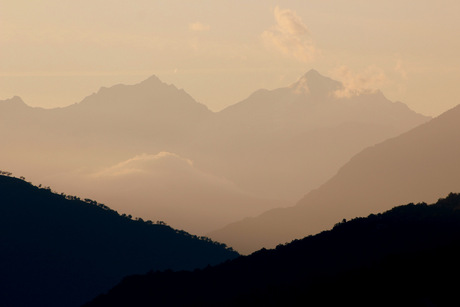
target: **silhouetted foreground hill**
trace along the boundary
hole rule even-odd
[[[89,200],[81,201],[75,197],[55,194],[48,189],[42,189],[16,178],[0,176],[0,306],[78,306],[111,288],[125,275],[145,273],[151,270],[178,269],[192,269],[218,263],[236,257],[236,253],[215,242],[173,229],[163,223],[155,224],[122,216],[105,206]]]
[[[243,256],[216,266],[190,272],[152,272],[147,274],[128,277],[107,294],[100,296],[85,307],[104,306],[290,306],[294,305],[329,306],[345,305],[354,306],[452,306],[452,302],[458,301],[455,290],[460,284],[458,280],[460,248],[460,194],[451,194],[433,205],[422,203],[396,207],[387,212],[336,224],[332,230],[279,246],[272,250],[261,250],[248,256]]]

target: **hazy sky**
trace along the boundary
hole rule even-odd
[[[427,115],[437,115],[460,103],[460,0],[389,0],[385,1],[363,0],[288,0],[281,1],[199,0],[79,0],[0,0],[0,100],[19,94],[30,106],[52,107],[63,106],[78,102],[103,86],[110,86],[118,83],[131,84],[137,83],[154,74],[162,80],[185,90],[213,110],[219,110],[226,106],[240,101],[259,88],[273,89],[291,84],[312,67],[321,73],[342,81],[349,87],[358,90],[363,87],[380,88],[390,100],[398,100],[407,104],[413,109]]]

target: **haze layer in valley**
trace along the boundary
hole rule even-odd
[[[255,218],[249,218],[233,224],[209,235],[215,239],[231,245],[241,252],[248,253],[263,247],[270,247],[315,233],[333,226],[338,221],[367,215],[373,212],[381,212],[395,206],[399,203],[420,202],[432,202],[452,191],[460,191],[460,105],[436,118],[401,135],[365,149],[355,156],[331,179],[317,189],[309,193],[293,207],[269,211]]]
[[[118,211],[153,220],[162,220],[175,227],[195,233],[205,233],[248,216],[255,216],[269,209],[287,206],[324,182],[355,154],[364,148],[400,134],[428,120],[425,116],[417,114],[399,102],[391,102],[379,91],[350,92],[340,83],[311,70],[290,86],[274,90],[259,90],[244,100],[217,113],[211,111],[182,90],[162,82],[154,76],[138,84],[102,88],[79,103],[64,108],[52,109],[30,108],[18,97],[0,102],[0,138],[7,146],[0,153],[2,167],[37,184],[49,185],[56,191],[95,199]]]

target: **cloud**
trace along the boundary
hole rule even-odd
[[[245,193],[231,181],[225,178],[202,170],[190,160],[177,154],[165,151],[157,154],[140,154],[96,173],[91,170],[74,171],[57,175],[43,183],[70,195],[78,195],[83,198],[89,198],[105,204],[118,212],[140,217],[147,220],[162,220],[176,228],[184,229],[193,233],[203,234],[245,217],[258,214],[272,207],[274,203],[256,199]]]
[[[139,174],[157,174],[168,173],[174,170],[186,170],[192,168],[193,164],[191,160],[183,158],[176,154],[168,152],[161,152],[155,155],[144,154],[136,156],[104,170],[93,175],[95,177],[115,177]]]
[[[219,187],[234,191],[240,191],[233,183],[226,179],[203,171],[195,166],[193,161],[171,152],[161,152],[157,154],[141,154],[95,173],[89,174],[89,177],[98,181],[117,181],[124,182],[123,186],[128,186],[133,185],[136,181],[155,182],[155,186],[188,186],[192,184],[204,185],[210,187]]]
[[[403,63],[401,59],[398,59],[394,68],[394,71],[397,73],[405,80],[407,79],[407,73],[403,66]]]
[[[210,26],[206,24],[204,24],[200,22],[189,23],[189,30],[195,32],[201,32],[208,31],[210,30]]]
[[[267,45],[276,47],[280,51],[287,55],[291,56],[302,62],[311,62],[319,53],[319,51],[312,40],[311,35],[307,27],[300,18],[294,11],[287,9],[282,10],[277,6],[274,10],[274,16],[276,23],[276,25],[270,29],[263,32],[262,37]]]
[[[383,70],[375,66],[371,66],[367,67],[364,71],[357,73],[352,71],[348,67],[344,66],[340,66],[335,69],[332,73],[333,77],[341,82],[343,86],[343,88],[334,92],[334,95],[339,98],[351,97],[367,92],[373,92],[383,85],[387,78]]]

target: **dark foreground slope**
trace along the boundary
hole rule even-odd
[[[193,236],[165,225],[131,219],[93,201],[81,201],[77,198],[54,194],[48,189],[41,189],[17,178],[0,176],[0,306],[78,306],[111,288],[125,275],[145,273],[153,269],[192,269],[218,263],[237,256],[235,252],[227,249],[221,244]]]
[[[455,290],[460,285],[458,280],[460,248],[460,194],[451,194],[433,205],[422,203],[396,207],[384,213],[339,223],[331,230],[280,246],[273,250],[262,250],[247,256],[243,256],[219,265],[192,272],[152,272],[146,275],[139,275],[126,278],[106,295],[100,296],[86,306],[290,306],[294,305],[309,306],[336,306],[340,304],[355,306],[451,306],[457,299]]]

